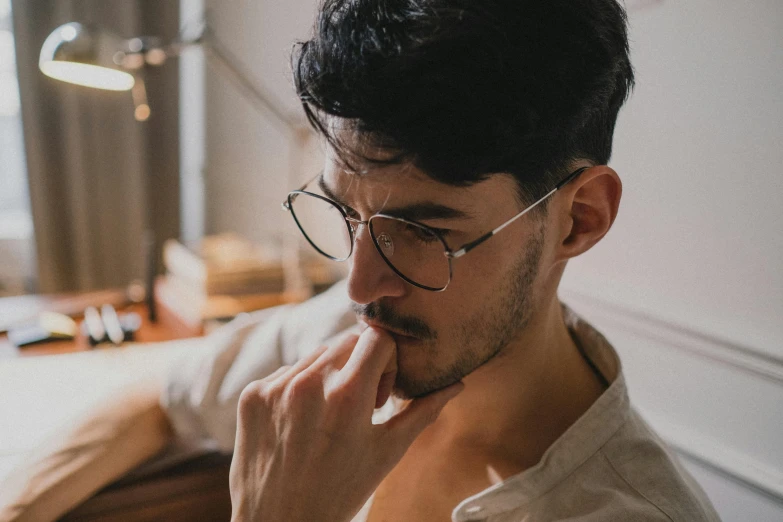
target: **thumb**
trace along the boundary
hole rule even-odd
[[[386,433],[402,445],[401,449],[404,453],[407,449],[424,429],[435,421],[446,404],[460,393],[466,386],[459,381],[447,387],[420,398],[414,399],[409,403],[405,409],[380,426]]]

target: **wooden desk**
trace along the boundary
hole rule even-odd
[[[121,312],[136,312],[142,317],[142,325],[135,337],[135,342],[157,342],[198,336],[204,333],[199,329],[186,325],[159,303],[157,307],[158,321],[154,323],[149,322],[147,306],[140,304],[124,305],[125,299],[123,293],[118,291],[106,291],[81,294],[42,296],[24,296],[0,298],[0,319],[11,315],[18,316],[28,315],[34,317],[39,311],[61,311],[65,313],[91,305],[112,304]],[[54,341],[18,348],[8,341],[7,335],[3,332],[0,336],[0,358],[58,354],[97,349],[112,344],[102,344],[92,348],[85,337],[80,335],[73,340]]]
[[[229,485],[230,455],[208,454],[140,480],[122,479],[100,491],[96,495],[61,518],[58,522],[150,522],[155,521],[178,522],[228,522],[231,518],[231,505]]]

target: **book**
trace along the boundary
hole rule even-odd
[[[268,293],[273,292],[278,293],[284,290],[285,273],[280,249],[272,245],[256,245],[236,235],[230,233],[213,236],[208,236],[196,243],[185,245],[175,240],[170,240],[165,243],[163,249],[164,266],[169,274],[177,280],[179,285],[188,285],[192,289],[208,295],[238,295]]]
[[[163,306],[190,327],[202,327],[207,321],[231,318],[243,312],[249,312],[283,304],[298,302],[306,297],[293,292],[283,292],[228,295],[208,295],[184,285],[178,284],[167,276],[156,286],[156,297]]]
[[[157,289],[157,297],[161,304],[189,326],[200,327],[215,320],[230,318],[242,313],[287,303],[298,302],[324,290],[344,275],[338,265],[311,253],[299,252],[295,255],[289,250],[285,257],[280,246],[272,244],[256,245],[231,233],[205,237],[196,243],[186,244],[171,239],[164,244],[163,255],[166,274]]]
[[[282,275],[265,280],[261,279],[230,281],[212,281],[208,284],[198,281],[190,280],[171,272],[167,272],[165,277],[168,283],[173,286],[184,289],[190,293],[199,294],[199,297],[203,296],[228,295],[239,296],[256,294],[275,293],[280,293],[285,291],[285,281]]]

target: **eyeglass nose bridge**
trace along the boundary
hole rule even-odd
[[[349,226],[354,237],[355,238],[358,234],[358,227],[363,225],[365,226],[369,226],[369,220],[364,221],[349,217],[345,215],[345,219]]]
[[[370,226],[370,220],[372,219],[364,221],[345,216],[345,219],[348,224],[352,235],[351,240],[351,254],[353,253],[354,243],[358,235],[358,227],[362,226],[366,226],[371,235],[371,238],[377,249],[386,262],[390,262],[384,258],[393,254],[394,248],[390,238],[385,233],[378,237],[372,237],[372,234]],[[386,244],[383,247],[380,243],[385,241]],[[385,239],[381,238],[385,235]]]

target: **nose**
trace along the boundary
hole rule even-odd
[[[350,272],[348,278],[348,293],[351,300],[358,304],[367,304],[384,297],[401,297],[407,290],[405,281],[400,278],[386,263],[377,250],[370,235],[368,225],[359,225],[356,229],[353,251],[350,261]]]

